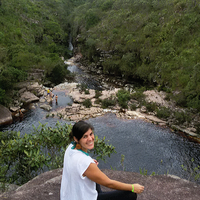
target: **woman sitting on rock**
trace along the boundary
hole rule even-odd
[[[137,184],[131,184],[123,183],[118,181],[112,180],[105,175],[98,167],[98,162],[90,157],[87,151],[94,148],[94,139],[93,126],[83,121],[79,121],[73,126],[71,135],[74,141],[68,147],[65,153],[60,193],[60,200],[137,200],[137,193],[142,193],[144,189],[143,185]],[[101,185],[114,189],[116,191],[106,192],[102,192],[100,186]]]

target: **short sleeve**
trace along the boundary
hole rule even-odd
[[[85,155],[81,155],[83,156],[79,157],[79,162],[77,164],[77,169],[79,174],[82,179],[84,179],[83,173],[84,175],[84,173],[88,168],[91,163],[95,163],[93,159],[89,156]]]

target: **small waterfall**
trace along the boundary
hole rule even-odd
[[[72,42],[71,34],[69,34],[69,47],[68,47],[70,51],[73,51],[73,46],[71,40]]]

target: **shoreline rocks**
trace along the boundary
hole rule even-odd
[[[186,122],[178,126],[176,125],[177,121],[173,114],[167,119],[167,121],[155,117],[155,113],[152,113],[146,111],[148,110],[144,106],[139,109],[138,107],[135,112],[137,113],[133,112],[133,117],[132,115],[130,116],[129,110],[126,110],[127,116],[126,114],[125,116],[123,112],[117,112],[116,116],[129,119],[135,118],[139,118],[144,119],[160,126],[166,126],[173,129],[174,131],[178,131],[182,132],[187,135],[190,136],[194,137],[199,143],[200,141],[200,135],[196,133],[196,131],[195,124],[199,123],[200,119],[200,115],[192,115],[192,120],[190,123]],[[157,90],[148,90],[143,93],[146,96],[145,101],[149,103],[156,103],[158,106],[158,108],[164,107],[170,109],[172,111],[174,111],[182,113],[190,112],[189,110],[187,111],[182,108],[177,107],[173,101],[168,101],[164,98],[166,98],[166,93],[162,91],[158,92]],[[106,83],[108,82],[113,83],[117,85],[121,88],[123,87],[125,89],[131,92],[134,92],[134,86],[130,84],[125,84],[124,86],[124,80],[119,80],[119,82],[117,77],[113,77],[113,81],[110,80],[110,78],[106,78],[102,75],[97,75],[97,80],[103,83],[101,84],[103,85],[107,85]],[[78,55],[73,57],[66,62],[66,64],[71,65],[76,65],[80,67],[83,71],[85,71],[89,73],[92,72],[95,68],[95,72],[97,70],[95,64],[93,67],[91,63],[91,65],[86,67],[81,65],[80,63],[81,59],[81,55]],[[105,84],[103,80],[107,80]],[[106,88],[110,88],[108,87],[103,87]],[[191,110],[191,114],[193,113]],[[88,71],[89,68],[89,72]],[[112,88],[112,84],[111,85]]]
[[[199,135],[194,132],[191,131],[194,129],[185,129],[175,125],[169,126],[168,122],[160,119],[153,114],[155,113],[146,113],[143,108],[138,108],[134,111],[127,109],[122,109],[117,105],[113,107],[106,109],[101,108],[101,105],[95,103],[95,90],[90,89],[88,93],[90,94],[85,94],[84,92],[80,92],[75,83],[69,83],[67,84],[63,84],[56,86],[57,91],[58,90],[68,90],[67,94],[72,98],[74,102],[71,106],[67,106],[64,108],[52,112],[47,116],[50,117],[56,117],[61,118],[65,120],[72,121],[87,120],[85,119],[93,118],[105,115],[107,113],[113,113],[118,117],[124,119],[141,119],[159,126],[162,126],[171,128],[175,131],[180,131],[186,134],[187,135],[194,137],[196,140],[200,142],[200,140]],[[104,90],[103,89],[102,94],[99,98],[103,100],[110,97],[115,97],[117,92],[120,88],[116,88],[112,90]],[[87,108],[81,104],[87,99],[91,100],[92,106],[89,108]],[[163,97],[161,98],[162,97],[158,98],[162,103],[164,101]],[[156,95],[159,95],[158,91]]]
[[[21,109],[22,113],[26,111],[24,108],[21,108],[25,105],[26,105],[30,104],[34,102],[38,102],[41,96],[43,96],[45,91],[45,87],[44,87],[37,82],[25,81],[27,82],[22,82],[15,84],[15,86],[14,87],[17,92],[13,98],[13,101],[12,105],[9,106],[9,109],[4,107],[4,108],[5,109],[1,108],[0,121],[0,125],[3,125],[10,124],[13,122],[13,118],[17,117],[18,119],[19,115],[19,112]]]
[[[0,125],[8,125],[12,123],[13,121],[12,114],[9,109],[5,107],[2,105],[0,105]]]
[[[138,183],[144,185],[145,189],[143,193],[138,195],[138,199],[143,200],[169,200],[180,199],[195,200],[199,199],[200,193],[200,185],[180,178],[172,175],[165,175],[145,176],[138,173],[132,172],[120,171],[105,169],[101,170],[110,178],[114,180],[121,181],[127,183],[133,183]],[[0,199],[15,200],[58,200],[60,195],[60,187],[62,175],[62,169],[59,168],[54,170],[43,173],[39,175],[25,184],[11,191],[6,192],[0,195]],[[111,189],[101,186],[102,191],[112,191]]]

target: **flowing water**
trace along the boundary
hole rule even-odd
[[[168,128],[163,128],[141,120],[125,120],[117,118],[114,114],[108,114],[104,116],[87,120],[89,122],[94,126],[96,134],[101,138],[105,136],[109,143],[116,147],[117,153],[106,159],[106,164],[102,160],[99,165],[101,169],[105,168],[138,172],[146,170],[148,175],[154,172],[157,174],[172,174],[187,179],[191,179],[191,173],[196,166],[200,165],[200,144],[192,142],[185,138],[173,132]],[[12,125],[0,127],[0,131],[11,130],[20,131],[22,134],[31,132],[33,124],[36,128],[39,124],[39,120],[42,123],[48,123],[49,126],[54,126],[57,121],[70,124],[71,122],[55,118],[46,118],[46,116],[49,112],[40,108],[39,103],[35,105],[35,109],[28,110],[25,114],[22,122],[16,121]],[[90,76],[81,71],[77,66],[70,66],[68,69],[75,73],[80,73],[77,77],[77,82],[86,84],[91,89],[101,88],[101,85],[95,81],[90,79]],[[52,104],[52,110],[56,110],[64,107],[73,102],[71,98],[67,95],[67,91],[53,91],[53,93],[58,95],[58,105],[54,101]],[[121,164],[121,155],[125,156],[124,160]],[[183,170],[182,165],[186,166],[188,170]]]

